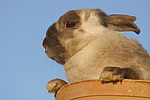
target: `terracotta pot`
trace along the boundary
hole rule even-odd
[[[63,87],[58,91],[56,96],[56,100],[150,100],[150,81],[129,80],[125,80],[121,83],[119,82],[115,84],[111,83],[102,84],[101,81],[102,80],[87,80],[89,81],[75,82],[77,83],[68,84]]]

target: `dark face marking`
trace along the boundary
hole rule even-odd
[[[109,17],[106,15],[108,14],[106,14],[99,9],[96,9],[97,15],[99,16],[100,20],[100,24],[106,27],[108,26]]]
[[[66,25],[68,22],[72,23],[76,23],[76,26],[72,29],[77,29],[79,27],[80,21],[80,17],[78,15],[79,11],[70,11],[68,12],[64,15],[61,17],[60,18],[58,22],[59,23],[59,27],[62,28],[66,28],[68,30],[71,28],[67,28]],[[65,31],[66,31],[66,30],[65,29]]]
[[[68,12],[64,15],[65,16],[60,17],[59,22],[62,23],[60,22],[65,23],[71,21],[79,22],[80,20],[80,18],[77,13],[79,12],[75,11],[70,11]]]
[[[80,18],[77,14],[77,11],[70,11],[68,12],[64,15],[61,17],[60,18],[57,23],[58,26],[57,27],[59,29],[56,29],[56,23],[55,22],[52,26],[51,25],[47,31],[45,39],[43,41],[43,46],[46,45],[47,45],[49,49],[50,47],[50,52],[54,55],[50,55],[50,58],[56,61],[61,64],[65,64],[66,60],[67,60],[69,55],[68,54],[69,50],[68,52],[62,44],[60,40],[60,39],[64,41],[66,41],[66,40],[74,37],[73,34],[73,30],[78,28],[80,25]],[[76,25],[72,27],[74,28],[66,27],[66,23],[69,23],[67,22],[72,22],[76,24]]]
[[[65,48],[61,45],[59,40],[58,39],[58,33],[55,26],[55,23],[50,27],[49,28],[47,31],[45,39],[43,41],[43,46],[46,45],[50,48],[50,52],[54,53],[53,54],[50,58],[56,61],[61,64],[64,64],[65,63],[64,58],[65,60],[65,52],[66,52]]]
[[[60,38],[67,39],[71,39],[75,36],[73,36],[73,31],[78,28],[79,28],[81,24],[80,21],[80,17],[78,15],[79,11],[70,11],[68,12],[62,16],[60,18],[57,23],[59,24],[57,24],[58,26],[58,31],[59,29],[58,36]],[[68,22],[75,24],[75,25],[71,27],[67,27],[67,23],[70,23]]]

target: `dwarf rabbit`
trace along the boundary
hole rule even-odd
[[[85,80],[94,79],[100,79],[104,82],[113,82],[120,81],[124,79],[133,79],[146,80],[150,80],[150,57],[146,50],[142,46],[137,40],[132,39],[128,38],[123,34],[115,31],[133,31],[137,34],[140,34],[140,29],[133,23],[136,19],[136,17],[127,15],[120,15],[116,14],[112,15],[108,15],[99,9],[81,9],[77,10],[73,10],[69,11],[60,17],[58,21],[49,27],[47,31],[45,39],[43,41],[43,47],[45,48],[45,52],[48,57],[54,60],[59,63],[64,65],[65,72],[69,83]]]

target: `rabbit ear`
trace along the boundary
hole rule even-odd
[[[127,15],[120,15],[114,14],[116,15],[109,15],[110,20],[108,22],[108,28],[109,28],[115,31],[133,31],[137,34],[141,33],[140,32],[140,28],[139,30],[138,26],[133,23],[136,19],[136,17]]]
[[[116,14],[111,14],[113,15],[109,15],[109,17],[116,18],[123,18],[129,20],[133,22],[137,19],[136,18],[135,16],[124,15]]]

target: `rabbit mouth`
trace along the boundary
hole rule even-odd
[[[58,63],[63,64],[65,64],[65,61],[62,57],[54,55],[53,53],[46,49],[45,48],[45,52],[47,56]]]
[[[49,57],[52,59],[61,64],[65,64],[65,60],[64,62],[63,58],[56,56],[54,57]]]

